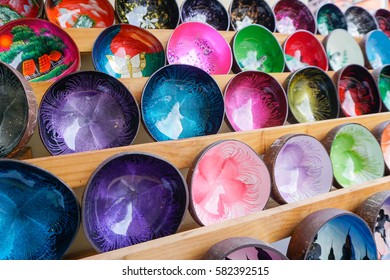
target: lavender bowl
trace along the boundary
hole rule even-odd
[[[366,9],[358,6],[354,6],[347,8],[344,14],[347,22],[347,29],[350,34],[355,37],[361,37],[373,30],[378,29],[378,24],[374,16],[369,13]]]

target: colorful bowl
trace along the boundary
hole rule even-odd
[[[64,76],[79,70],[80,66],[80,54],[77,45],[69,35],[60,27],[48,21],[39,19],[18,19],[3,25],[0,29],[0,61],[8,64],[23,74],[26,79],[30,82],[49,81],[53,82]]]
[[[325,50],[322,44],[317,37],[313,34],[307,31],[303,30],[299,30],[288,36],[283,45],[283,51],[285,56],[286,66],[288,70],[292,72],[306,66],[316,66],[320,68],[325,71],[329,70],[328,69],[328,58],[326,54]]]
[[[290,74],[285,81],[283,85],[287,95],[289,110],[288,122],[292,123],[305,123],[338,118],[339,114],[339,102],[336,89],[331,79],[326,72],[315,66],[309,66],[298,70]]]
[[[1,232],[0,247],[0,259],[5,260],[58,260],[62,258],[73,242],[79,229],[80,221],[80,206],[76,196],[72,190],[54,175],[33,165],[18,160],[0,159],[0,194],[1,200],[0,223]]]
[[[332,3],[324,3],[316,10],[315,15],[317,23],[317,29],[318,33],[324,36],[328,35],[328,34],[337,29],[342,29],[347,30],[347,24],[344,13],[342,12],[338,6]]]
[[[379,91],[380,96],[382,101],[382,109],[385,111],[390,111],[390,64],[387,64],[382,66],[375,69],[372,73],[373,76]]]
[[[43,16],[44,10],[44,0],[33,0],[35,1],[27,0],[20,0],[16,1],[12,0],[0,0],[0,26],[1,26],[11,21],[22,18],[39,18]]]
[[[382,150],[383,156],[384,158],[386,171],[385,174],[388,175],[390,174],[390,121],[384,121],[376,126],[373,130],[372,132],[375,137],[378,141]]]
[[[334,172],[334,186],[338,188],[346,188],[365,183],[369,181],[383,177],[385,168],[383,154],[380,146],[378,142],[371,132],[367,128],[362,125],[354,123],[347,123],[335,127],[329,131],[323,141],[325,147],[330,155]]]
[[[229,12],[231,20],[231,25],[232,29],[237,31],[249,25],[254,24],[258,24],[263,26],[272,32],[275,32],[276,27],[276,23],[275,16],[273,10],[269,5],[267,1],[263,0],[233,0],[230,4],[229,8]]]
[[[140,112],[136,101],[129,90],[121,82],[105,73],[94,71],[81,71],[66,76],[52,84],[45,93],[42,99],[39,110],[39,130],[42,141],[47,150],[53,155],[65,154],[118,147],[130,145],[136,137],[140,124]]]
[[[180,17],[179,7],[176,0],[115,0],[114,6],[118,21],[122,23],[126,23],[147,29],[175,29],[179,23]]]
[[[287,98],[284,89],[274,77],[266,73],[258,71],[244,71],[234,76],[228,83],[225,89],[224,100],[226,111],[226,117],[230,125],[234,131],[246,131],[269,127],[281,126],[285,123],[288,113]]]
[[[201,22],[187,22],[179,25],[172,33],[168,41],[166,50],[167,54],[167,60],[169,64],[183,64],[192,65],[202,69],[211,74],[227,74],[230,72],[232,65],[232,52],[229,45],[225,39],[216,29],[209,25]]]
[[[45,0],[45,10],[46,18],[51,22],[63,28],[105,28],[114,24],[115,20],[115,16],[114,9],[109,0],[60,0],[62,1],[54,0]]]
[[[378,24],[380,30],[382,30],[390,39],[390,11],[386,9],[378,9],[375,13],[375,18]]]
[[[187,180],[190,195],[189,208],[191,215],[198,224],[203,225],[210,225],[244,216],[262,211],[269,199],[271,187],[270,176],[268,169],[258,154],[247,145],[242,142],[234,140],[223,140],[212,144],[202,151],[194,162],[188,173]]]
[[[378,25],[374,16],[370,14],[367,10],[361,7],[357,6],[354,6],[347,8],[344,14],[347,22],[347,27],[348,31],[352,36],[357,37],[361,37],[373,30],[378,29]]]
[[[175,233],[183,220],[188,204],[188,192],[185,180],[178,169],[166,160],[150,154],[142,153],[122,153],[113,156],[101,163],[90,177],[84,192],[82,200],[82,215],[83,227],[88,241],[97,252],[106,252],[163,237]]]
[[[116,78],[130,78],[149,77],[156,71],[165,65],[165,56],[164,49],[160,41],[149,31],[139,27],[128,24],[116,24],[104,29],[97,38],[92,49],[92,59],[95,69],[108,74]]]
[[[390,64],[390,51],[389,53],[390,45],[390,40],[388,36],[384,32],[380,30],[373,30],[366,34],[360,42],[361,47],[365,56],[365,64],[366,68],[370,68],[375,69],[387,64]]]
[[[143,121],[147,130],[156,141],[160,141],[180,139],[215,134],[218,132],[222,124],[224,115],[224,103],[222,93],[218,85],[212,77],[202,69],[189,65],[176,64],[163,67],[149,78],[143,90],[141,102],[141,109]]]

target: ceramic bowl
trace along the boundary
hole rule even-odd
[[[336,29],[331,32],[324,38],[323,42],[326,52],[331,70],[335,71],[339,70],[345,66],[352,64],[356,64],[364,66],[365,62],[363,53],[361,48],[354,38],[346,30],[342,29]]]
[[[211,74],[227,74],[230,72],[232,65],[232,52],[230,46],[222,35],[213,27],[207,24],[199,22],[187,22],[179,25],[171,34],[168,41],[166,51],[168,64],[183,64],[192,65],[202,69]]]
[[[51,22],[63,28],[105,28],[114,24],[115,18],[114,9],[109,0],[60,0],[62,1],[54,0],[45,0],[45,14],[47,19]]]
[[[378,9],[375,13],[375,18],[378,24],[379,29],[382,30],[390,39],[390,11],[386,9]]]
[[[1,232],[0,247],[0,260],[43,260],[57,260],[62,258],[72,244],[79,229],[80,221],[80,207],[76,196],[72,190],[54,175],[37,167],[19,160],[0,159],[0,194],[1,200],[0,223]]]
[[[44,94],[39,109],[39,130],[42,141],[47,150],[53,155],[65,154],[118,147],[130,145],[136,137],[140,124],[140,112],[136,101],[129,90],[119,81],[105,73],[94,71],[81,71],[66,76],[52,84]]]
[[[328,35],[328,34],[337,29],[347,30],[347,24],[344,13],[340,9],[338,6],[332,3],[324,3],[317,9],[315,13],[315,17],[317,22],[317,29],[318,33],[324,36]]]
[[[367,10],[361,7],[357,6],[352,6],[345,10],[345,16],[347,23],[347,29],[350,34],[355,37],[361,37],[373,30],[378,29],[378,25],[376,21],[374,16],[370,14]]]
[[[97,252],[106,252],[163,237],[175,233],[183,220],[188,204],[188,192],[185,180],[178,169],[167,161],[154,155],[143,153],[136,152],[117,154],[107,159],[99,165],[89,179],[82,198],[82,215],[83,227],[88,241]]]
[[[0,26],[5,24],[16,19],[25,18],[39,18],[43,16],[44,10],[44,0],[33,0],[35,1],[27,0],[20,0],[16,1],[10,0],[0,0]]]
[[[37,113],[38,107],[36,97],[30,85],[24,77],[17,70],[2,62],[0,62],[0,129],[1,133],[0,140],[0,158],[7,157],[14,157],[27,145],[35,130],[37,122]]]
[[[287,260],[286,256],[274,248],[270,245],[260,240],[254,238],[246,237],[232,237],[220,241],[211,247],[205,254],[204,259],[209,260]]]
[[[226,111],[226,117],[231,127],[235,131],[246,131],[269,127],[281,126],[285,123],[288,113],[287,98],[284,89],[274,77],[266,73],[258,71],[244,71],[234,76],[227,84],[224,93],[224,100]]]
[[[268,169],[258,154],[247,145],[242,142],[234,140],[224,140],[213,143],[202,151],[194,162],[187,175],[187,181],[190,196],[189,203],[189,210],[191,215],[198,224],[206,226],[233,219],[262,211],[269,199],[271,187],[270,176]]]
[[[382,108],[385,112],[390,110],[390,64],[387,64],[382,66],[375,69],[372,73],[373,76],[375,81],[378,88],[382,103]]]
[[[381,111],[381,103],[378,88],[372,75],[365,67],[355,64],[350,64],[337,71],[332,77],[336,87],[339,97],[341,109],[340,112],[340,116],[347,116],[345,117],[364,115],[366,114],[377,113]]]
[[[284,34],[291,34],[298,30],[303,29],[315,34],[317,30],[316,21],[313,14],[307,6],[302,1],[298,0],[280,0],[274,5],[273,10],[275,15],[276,21],[276,29],[279,33]]]
[[[365,64],[366,68],[371,69],[369,68],[375,69],[387,64],[390,64],[390,51],[389,53],[390,45],[390,40],[388,36],[384,32],[380,30],[373,30],[366,34],[360,42],[361,47],[365,56]]]
[[[95,40],[92,51],[92,61],[96,70],[106,73],[116,78],[130,78],[149,77],[156,71],[165,65],[165,56],[164,49],[160,41],[149,31],[139,27],[128,24],[116,24],[104,29]]]
[[[377,260],[376,245],[372,233],[364,220],[357,215],[349,211],[332,208],[326,208],[312,213],[302,220],[294,230],[289,243],[287,251],[287,257],[292,260]]]
[[[322,142],[330,155],[334,172],[334,186],[337,188],[347,188],[367,182],[376,179],[383,177],[385,168],[383,154],[380,146],[378,142],[371,132],[365,126],[355,123],[347,123],[335,127],[329,131]]]
[[[267,1],[263,0],[233,0],[230,4],[229,8],[229,12],[231,20],[231,25],[232,29],[237,31],[249,25],[254,24],[258,24],[263,26],[272,32],[275,32],[276,28],[276,23],[275,16],[273,10],[269,5]]]
[[[201,69],[194,66],[188,65],[177,64],[175,65],[169,65],[162,68],[149,78],[142,92],[141,105],[141,110],[143,121],[147,130],[156,141],[160,141],[180,139],[215,134],[218,132],[222,124],[224,115],[224,103],[222,93],[219,87],[215,81],[208,73]]]
[[[286,204],[317,196],[328,192],[332,189],[333,175],[332,164],[329,156],[326,150],[320,141],[311,136],[303,134],[287,134],[274,141],[270,147],[265,152],[264,160],[270,172],[272,182],[271,197],[280,204]]]
[[[220,1],[216,0],[184,0],[180,10],[180,14],[181,22],[199,22],[206,23],[212,26],[218,30],[225,31],[229,30],[230,24],[230,17],[224,5]]]
[[[69,35],[60,27],[48,21],[39,19],[20,19],[9,22],[0,28],[0,61],[8,64],[22,73],[29,82],[49,81],[53,82],[64,76],[79,70],[80,66],[80,54],[77,45]]]
[[[126,23],[147,29],[175,29],[179,23],[180,17],[179,7],[176,0],[115,0],[114,8],[119,22]]]
[[[234,73],[238,73],[242,71],[255,70],[268,73],[275,72],[283,72],[285,65],[283,52],[279,43],[273,34],[266,28],[260,25],[253,24],[248,26],[247,26],[236,32],[231,41],[232,49],[234,60],[233,67],[232,69]]]
[[[288,119],[289,123],[302,123],[313,122],[322,120],[339,118],[339,102],[336,89],[331,79],[326,72],[315,66],[309,66],[298,70],[290,74],[285,81],[283,85],[287,95],[289,111]]]
[[[388,175],[390,174],[390,121],[384,121],[376,126],[373,130],[372,132],[376,139],[377,139],[380,146],[382,150],[383,158],[384,156],[385,165],[386,171],[385,169],[385,174]]]
[[[328,69],[328,59],[324,48],[322,44],[317,37],[313,34],[307,31],[303,30],[298,30],[292,34],[287,37],[283,44],[283,50],[285,58],[286,64],[287,69],[292,72],[306,66],[316,66],[320,68],[325,71],[329,70]]]

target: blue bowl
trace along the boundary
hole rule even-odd
[[[201,69],[190,65],[174,64],[163,67],[150,77],[143,90],[141,101],[141,111],[143,120],[147,130],[156,141],[161,141],[194,137],[208,135],[217,133],[221,127],[225,111],[222,93],[219,87],[215,81],[208,73]]]
[[[388,36],[384,32],[380,30],[373,30],[365,35],[363,39],[361,40],[360,44],[363,50],[365,57],[365,66],[368,68],[376,69],[382,66],[390,63],[390,40]]]

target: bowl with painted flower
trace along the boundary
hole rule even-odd
[[[350,34],[355,37],[362,37],[370,31],[378,29],[378,24],[375,18],[369,11],[362,7],[358,6],[351,6],[345,10],[344,14],[347,22],[347,29]]]
[[[360,45],[363,51],[365,58],[365,64],[366,68],[370,69],[375,69],[387,64],[390,64],[390,51],[389,53],[390,45],[390,38],[381,30],[374,30],[367,33],[360,42]]]
[[[0,0],[0,26],[1,26],[11,21],[22,18],[41,18],[44,13],[44,0],[33,0],[35,1],[27,0],[21,0],[17,1],[9,0]]]
[[[390,111],[390,64],[387,64],[382,66],[375,69],[372,73],[373,76],[379,91],[380,96],[382,103],[382,110],[385,111]]]
[[[318,33],[324,36],[328,35],[328,34],[337,29],[342,29],[347,30],[347,24],[344,13],[340,9],[336,4],[330,3],[324,3],[316,10],[315,15],[317,23],[317,29]]]
[[[380,8],[382,9],[378,9],[375,13],[375,19],[376,19],[380,30],[382,30],[390,39],[390,11],[387,9]]]

